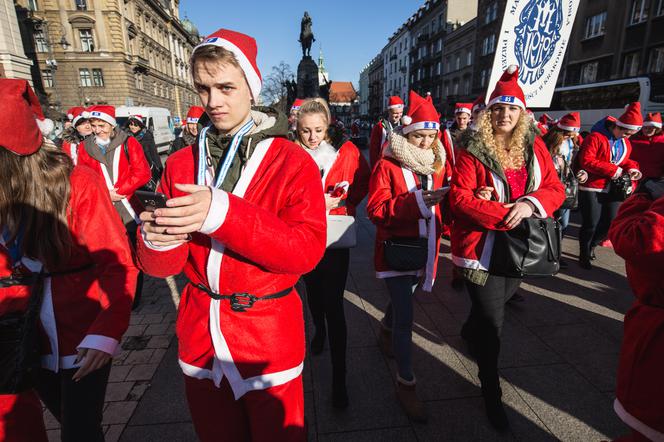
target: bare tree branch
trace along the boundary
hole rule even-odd
[[[288,94],[286,83],[292,80],[294,75],[289,64],[282,61],[277,65],[272,67],[271,73],[265,78],[261,94],[264,102],[272,106],[276,107],[281,111],[286,113]]]

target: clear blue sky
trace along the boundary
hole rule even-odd
[[[249,34],[257,40],[259,69],[264,77],[270,73],[272,67],[282,60],[289,64],[295,74],[301,57],[301,48],[298,42],[301,19],[305,10],[312,16],[315,40],[311,54],[317,62],[320,44],[322,46],[326,67],[332,81],[351,81],[357,86],[360,72],[387,42],[392,33],[413,13],[423,4],[424,0],[387,1],[341,0],[326,1],[314,0],[308,1],[282,0],[262,1],[222,0],[217,2],[198,0],[181,0],[180,7],[181,19],[186,15],[199,29],[200,35],[207,35],[222,27]]]

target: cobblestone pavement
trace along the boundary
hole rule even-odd
[[[351,268],[345,295],[348,327],[348,386],[351,405],[345,412],[335,411],[331,405],[331,369],[328,351],[306,359],[304,372],[306,412],[310,441],[483,441],[502,440],[541,441],[596,441],[613,438],[626,431],[612,410],[614,382],[624,314],[631,302],[631,293],[625,278],[623,262],[611,249],[598,250],[597,267],[587,272],[576,266],[577,242],[572,236],[564,241],[564,255],[570,267],[554,278],[525,281],[519,289],[526,301],[509,304],[503,335],[500,363],[502,385],[512,427],[511,432],[500,436],[491,429],[485,417],[476,374],[478,370],[462,343],[459,330],[470,308],[466,293],[453,291],[449,284],[451,269],[448,243],[443,243],[437,283],[432,294],[415,293],[414,362],[420,396],[427,402],[430,417],[428,425],[410,422],[396,403],[394,390],[395,364],[381,355],[376,342],[378,323],[388,299],[384,283],[373,278],[373,227],[361,212],[359,246],[352,251]],[[178,367],[174,334],[175,306],[183,280],[147,278],[142,306],[133,313],[129,329],[122,342],[123,353],[115,359],[107,392],[104,419],[107,441],[196,441],[184,398],[181,373]],[[50,439],[58,440],[57,422],[46,413]],[[576,225],[572,225],[569,234],[576,236]]]

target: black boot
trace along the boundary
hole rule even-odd
[[[590,248],[589,260],[593,261],[597,259],[596,257],[595,250],[595,246],[594,246]]]
[[[579,259],[579,266],[584,269],[587,270],[592,270],[592,267],[591,258],[587,256],[580,256]]]
[[[502,393],[500,386],[498,371],[498,359],[500,348],[500,340],[498,336],[497,330],[490,325],[485,323],[480,326],[478,330],[478,357],[477,359],[479,371],[478,375],[481,383],[482,395],[484,399],[487,416],[489,421],[494,428],[499,431],[503,431],[510,427],[501,399]]]
[[[488,419],[493,428],[499,431],[506,431],[509,427],[509,422],[501,399],[502,393],[499,385],[483,386],[482,387],[482,394]]]
[[[312,355],[320,355],[323,351],[326,338],[326,328],[323,322],[323,325],[315,327],[315,333],[313,338],[311,342],[310,350]]]

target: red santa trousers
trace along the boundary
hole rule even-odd
[[[19,394],[14,394],[0,395],[0,441],[13,442],[47,442],[46,430],[43,421],[43,414],[41,405],[35,391],[29,390]]]
[[[284,384],[264,390],[254,390],[246,393],[236,401],[226,377],[222,381],[218,389],[211,380],[200,380],[184,375],[187,399],[194,426],[199,439],[203,442],[268,442],[306,442],[306,433],[304,422],[304,404],[302,375]]]

